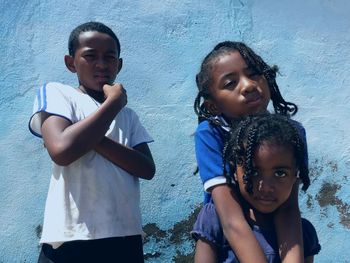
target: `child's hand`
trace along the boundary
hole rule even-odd
[[[119,105],[120,109],[124,107],[127,103],[127,96],[126,91],[120,83],[118,83],[111,86],[112,85],[105,84],[103,87],[103,91],[105,95],[106,99],[110,99],[113,100]]]

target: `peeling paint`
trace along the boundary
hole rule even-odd
[[[327,164],[331,169],[332,172],[335,173],[338,171],[338,166],[336,162],[334,161],[329,161]]]
[[[148,253],[144,254],[144,259],[147,260],[154,258],[157,258],[161,256],[161,253],[157,252],[152,252],[154,253]]]
[[[350,228],[350,205],[344,202],[336,196],[337,191],[342,188],[341,187],[341,186],[337,184],[332,184],[327,182],[322,185],[321,189],[317,195],[316,194],[316,198],[321,208],[323,208],[329,205],[331,206],[335,206],[336,207],[340,217],[340,223],[344,226],[348,228]]]
[[[177,244],[181,243],[185,239],[190,239],[190,231],[191,231],[201,207],[202,206],[200,206],[196,208],[192,214],[190,214],[188,218],[181,221],[175,224],[172,230],[170,230],[171,235],[170,240],[173,243]]]
[[[146,235],[145,240],[145,242],[148,242],[150,237],[154,237],[156,241],[157,242],[158,242],[162,239],[166,237],[166,231],[162,230],[154,223],[151,223],[144,226],[143,229]]]
[[[335,195],[337,191],[342,187],[340,185],[328,183],[327,182],[322,185],[321,189],[317,195],[316,198],[317,199],[320,206],[320,207],[324,207],[328,205],[337,205],[338,200]]]
[[[333,223],[329,223],[328,222],[327,227],[333,229],[334,228],[334,224]]]
[[[191,246],[190,253],[185,253],[179,249],[176,249],[176,254],[173,258],[173,262],[193,262],[194,252],[194,247],[195,243],[192,240],[190,233],[200,210],[203,205],[200,205],[194,209],[194,210],[187,218],[177,223],[170,229],[166,230],[162,230],[154,223],[150,223],[145,225],[143,229],[146,235],[144,239],[144,244],[150,242],[153,238],[157,245],[157,250],[150,252],[144,254],[145,260],[149,260],[161,257],[162,255],[162,251],[171,246],[181,247],[186,241],[190,241]]]
[[[173,259],[173,262],[178,263],[185,263],[194,262],[194,252],[195,254],[194,250],[192,253],[188,254],[185,255],[180,252],[181,251],[176,251],[176,255]]]
[[[337,206],[337,208],[340,214],[340,223],[346,227],[350,229],[350,205],[342,203],[341,205]]]
[[[307,203],[307,208],[310,209],[313,207],[313,197],[309,194],[307,194],[307,200],[306,205]]]
[[[36,236],[40,239],[41,238],[42,230],[42,225],[40,224],[35,228]]]
[[[316,159],[310,163],[309,168],[309,175],[311,182],[314,182],[320,174],[324,173],[323,172],[324,167],[323,166],[319,160],[320,159]]]

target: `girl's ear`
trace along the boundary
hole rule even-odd
[[[221,112],[216,105],[217,104],[210,99],[208,99],[203,102],[203,103],[205,107],[209,112],[215,116],[217,116],[221,114]]]
[[[64,58],[64,60],[65,64],[69,71],[73,72],[71,73],[76,73],[76,71],[74,63],[74,59],[73,57],[69,55],[65,55]]]

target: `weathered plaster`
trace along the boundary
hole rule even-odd
[[[194,154],[193,135],[197,122],[193,109],[193,101],[196,94],[195,77],[202,59],[217,42],[229,39],[244,41],[255,49],[269,63],[278,65],[281,73],[277,79],[282,93],[287,100],[294,102],[299,106],[299,111],[295,118],[303,123],[307,132],[310,162],[311,185],[306,193],[300,192],[300,205],[303,215],[313,222],[318,232],[322,249],[314,262],[349,262],[350,254],[349,245],[345,241],[349,239],[350,197],[349,175],[350,161],[350,125],[348,121],[350,110],[349,74],[350,70],[350,4],[347,0],[331,1],[309,0],[281,1],[231,0],[214,1],[204,0],[169,0],[159,1],[145,0],[131,1],[123,0],[109,1],[83,0],[71,1],[22,1],[0,0],[1,47],[0,80],[1,85],[0,98],[0,165],[1,169],[0,200],[0,262],[36,262],[39,249],[38,242],[41,231],[43,211],[50,174],[50,162],[41,141],[28,133],[27,125],[36,91],[44,82],[59,81],[76,86],[76,77],[65,69],[62,57],[66,54],[68,34],[76,25],[91,20],[99,20],[112,27],[120,38],[124,65],[118,79],[128,91],[128,104],[137,111],[143,123],[155,139],[151,147],[157,166],[157,173],[153,181],[142,181],[142,209],[145,235],[145,248],[146,262],[192,262],[194,244],[189,234],[203,197],[202,187],[198,175],[193,175],[196,165]]]

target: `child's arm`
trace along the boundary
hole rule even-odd
[[[129,173],[134,176],[148,180],[152,179],[155,173],[155,165],[149,148],[147,143],[140,144],[133,148],[130,148],[114,141],[106,137],[104,137],[100,143],[95,146],[94,150],[104,157]]]
[[[223,230],[225,236],[240,262],[247,262],[252,263],[267,262],[264,253],[245,218],[242,208],[236,195],[229,185],[225,184],[226,180],[223,176],[223,168],[222,151],[224,141],[220,132],[205,122],[202,122],[198,127],[195,134],[195,142],[196,156],[199,168],[200,175],[204,185],[210,180],[221,178],[220,183],[213,184],[204,190],[211,192],[215,207],[221,223]]]
[[[217,263],[217,255],[215,247],[209,243],[200,239],[198,239],[198,241],[196,243],[195,255],[194,262],[197,263]]]
[[[45,114],[41,129],[45,145],[53,161],[59,165],[65,166],[70,164],[95,147],[103,138],[116,114],[126,105],[127,99],[126,93],[121,84],[117,84],[112,86],[106,85],[104,87],[104,91],[106,99],[97,110],[86,118],[78,122],[73,124],[68,120],[62,117],[55,115]]]
[[[303,243],[301,221],[300,213],[298,203],[298,181],[294,186],[291,194],[288,200],[277,210],[274,218],[277,237],[281,262],[285,263],[289,262],[293,263],[304,262],[304,258]]]
[[[211,193],[214,203],[222,225],[224,234],[234,252],[241,263],[250,263],[267,262],[264,254],[248,223],[245,218],[243,211],[235,194],[231,188],[225,184],[213,186]]]

